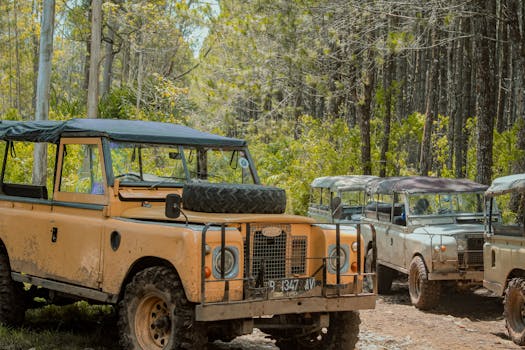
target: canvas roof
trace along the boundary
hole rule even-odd
[[[368,175],[342,175],[338,176],[331,176],[319,177],[313,180],[310,187],[315,187],[330,188],[331,192],[344,191],[357,191],[366,189],[366,184],[371,180],[379,177]]]
[[[525,174],[516,174],[512,175],[496,178],[486,192],[486,196],[490,196],[507,193],[512,191],[516,191],[525,192]]]
[[[489,187],[467,179],[460,179],[444,178],[420,176],[409,176],[407,177],[390,177],[371,181],[367,186],[367,190],[369,193],[392,194],[396,192],[411,193],[438,193],[461,192],[477,192],[484,191]]]
[[[221,136],[196,130],[186,126],[168,123],[134,120],[96,119],[73,119],[65,121],[0,121],[0,140],[14,140],[36,142],[45,142],[58,143],[61,137],[107,137],[116,141],[165,144],[175,144],[193,146],[237,147],[247,145],[245,140]]]

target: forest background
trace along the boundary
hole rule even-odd
[[[518,0],[177,0],[0,0],[0,119],[29,120],[41,117],[37,102],[39,62],[44,5],[52,6],[54,23],[50,49],[51,67],[46,119],[84,118],[88,115],[103,118],[140,119],[184,124],[198,129],[248,140],[263,183],[287,189],[289,213],[305,213],[311,179],[321,175],[368,174],[387,176],[419,174],[473,179],[487,184],[495,177],[525,171],[525,2]]]

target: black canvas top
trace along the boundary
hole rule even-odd
[[[394,192],[415,193],[436,193],[459,192],[476,192],[485,191],[488,187],[488,186],[466,179],[439,178],[435,177],[417,176],[409,176],[407,177],[399,177],[381,178],[370,182],[367,187],[368,193],[393,194]]]
[[[246,145],[246,140],[225,137],[196,130],[185,126],[167,123],[133,120],[95,119],[73,119],[66,121],[0,121],[0,140],[14,140],[36,142],[45,142],[58,143],[61,137],[107,137],[113,140],[144,143],[173,144],[197,146],[237,147]]]

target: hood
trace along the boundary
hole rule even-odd
[[[186,210],[182,210],[187,217],[189,223],[203,223],[201,224],[212,223],[219,224],[226,223],[271,223],[298,224],[302,223],[307,224],[311,224],[316,223],[314,219],[302,216],[282,214],[241,214],[219,213],[213,213],[197,212]],[[160,221],[172,221],[185,222],[186,218],[182,215],[176,219],[171,219],[165,216],[165,206],[155,206],[150,208],[140,207],[128,209],[122,212],[120,216],[126,218]]]
[[[484,234],[484,224],[463,224],[459,225],[455,224],[447,224],[445,225],[435,225],[423,226],[415,228],[412,232],[419,234],[445,235],[453,235],[455,236],[467,234]]]

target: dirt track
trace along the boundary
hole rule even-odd
[[[378,297],[376,309],[361,312],[360,340],[357,345],[358,350],[387,350],[472,349],[523,349],[508,340],[502,315],[503,309],[501,299],[490,296],[489,292],[482,288],[473,291],[461,292],[449,292],[443,295],[440,306],[434,310],[426,312],[419,311],[410,304],[406,283],[395,283],[391,294]],[[211,349],[259,350],[277,349],[272,340],[266,338],[264,334],[257,330],[251,335],[237,338],[231,343],[215,343]]]

